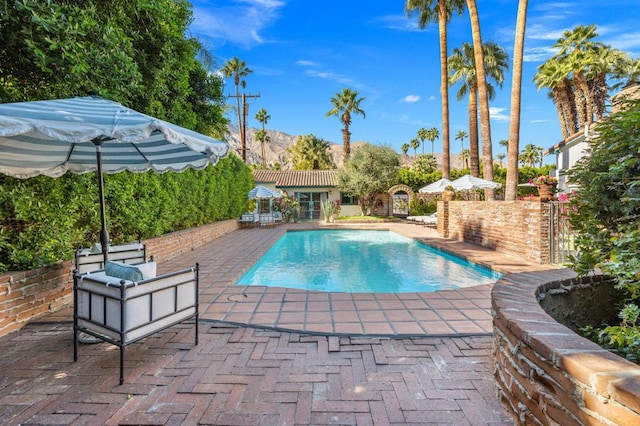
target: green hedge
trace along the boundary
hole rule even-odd
[[[240,216],[248,207],[247,193],[253,186],[253,178],[250,170],[238,157],[230,155],[219,162],[216,166],[197,171],[187,170],[181,173],[169,172],[162,174],[151,172],[136,174],[126,172],[105,176],[105,200],[107,208],[107,226],[112,243],[116,244],[158,236],[166,233]],[[11,270],[26,270],[70,259],[75,249],[88,246],[99,240],[100,223],[97,181],[95,174],[75,175],[69,173],[56,179],[41,176],[23,180],[0,176],[0,272]]]

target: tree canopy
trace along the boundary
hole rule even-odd
[[[309,135],[299,136],[295,144],[289,150],[294,170],[322,170],[335,169],[335,165],[329,152],[330,144],[324,140],[310,133]]]
[[[345,167],[338,172],[338,186],[341,192],[357,197],[363,215],[367,215],[377,193],[385,192],[398,181],[399,156],[389,147],[366,144],[354,150]]]
[[[189,2],[182,0],[161,0],[150,2],[143,0],[96,2],[21,0],[5,2],[0,18],[0,32],[3,42],[0,46],[0,98],[5,102],[14,102],[83,96],[94,93],[145,113],[215,137],[222,137],[228,123],[224,116],[224,99],[222,79],[209,71],[211,63],[200,59],[210,58],[196,39],[184,36],[192,18],[192,10]]]

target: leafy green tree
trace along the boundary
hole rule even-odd
[[[346,88],[331,98],[331,102],[334,107],[326,113],[326,117],[333,116],[338,116],[343,126],[342,132],[343,136],[343,160],[346,165],[349,158],[351,150],[350,147],[350,140],[351,134],[349,129],[352,122],[352,114],[360,114],[366,118],[365,111],[360,107],[360,103],[366,98],[358,97],[359,93],[348,88]]]
[[[640,296],[640,199],[640,141],[640,101],[629,102],[627,108],[610,116],[597,125],[595,138],[589,142],[588,155],[582,158],[568,173],[568,179],[579,187],[576,194],[570,198],[569,217],[573,229],[577,232],[576,245],[580,254],[578,258],[572,258],[571,265],[579,275],[584,275],[598,268],[605,274],[613,278],[625,301],[625,305],[620,314],[621,325],[611,325],[601,330],[600,336],[604,343],[636,361],[640,359],[640,347],[637,340],[640,335],[639,309],[637,300]]]
[[[345,168],[338,170],[338,186],[341,192],[352,196],[356,196],[363,215],[368,215],[376,194],[382,192],[386,192],[391,186],[397,182],[399,163],[398,155],[390,147],[365,144],[354,151]]]
[[[437,168],[437,160],[433,155],[429,154],[424,154],[419,156],[418,156],[412,165],[412,168],[423,173],[430,173],[434,172]]]
[[[210,57],[195,38],[184,37],[192,18],[191,5],[185,1],[161,0],[150,2],[143,0],[99,2],[83,2],[23,0],[5,2],[0,18],[0,98],[4,103],[81,96],[93,93],[122,103],[137,110],[214,137],[222,138],[227,122],[223,115],[224,101],[221,78],[211,72],[212,61],[199,60],[205,57]]]
[[[288,150],[293,166],[293,170],[320,170],[335,169],[335,165],[329,152],[330,147],[330,143],[312,134],[303,136],[299,136],[295,144]]]

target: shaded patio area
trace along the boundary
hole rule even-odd
[[[288,227],[303,228],[320,226],[315,223],[241,229],[159,265],[159,273],[200,262],[201,343],[193,345],[194,324],[180,324],[127,347],[124,385],[118,386],[118,349],[108,344],[80,345],[78,362],[73,363],[72,312],[69,308],[39,319],[21,330],[0,338],[0,416],[6,424],[351,424],[403,424],[512,425],[496,397],[491,356],[490,286],[443,292],[370,295],[307,292],[299,290],[233,287],[233,282],[253,264]],[[409,224],[358,225],[358,227],[391,229],[406,236],[423,238],[429,243],[507,272],[547,269],[477,247],[437,238],[435,231]]]

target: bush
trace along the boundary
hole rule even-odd
[[[181,173],[170,172],[159,174],[151,172],[136,174],[126,172],[105,176],[105,197],[107,216],[107,226],[112,243],[116,244],[158,236],[166,233],[240,216],[247,208],[247,193],[253,186],[253,177],[248,167],[237,156],[227,156],[214,167],[208,167],[202,170],[187,170]],[[0,176],[0,273],[9,270],[26,270],[51,264],[71,258],[75,249],[99,241],[100,224],[98,191],[95,173],[81,175],[67,174],[57,179],[42,176],[23,180]]]
[[[638,312],[637,300],[640,296],[640,201],[640,141],[640,102],[636,101],[628,104],[628,108],[610,116],[598,124],[595,137],[589,144],[588,155],[579,161],[574,169],[568,173],[569,179],[581,188],[570,199],[569,217],[572,226],[577,233],[576,244],[580,257],[571,259],[571,266],[582,276],[598,268],[615,280],[616,286],[627,298],[620,315],[622,324],[605,327],[599,335],[609,342],[607,346],[612,348],[631,359],[640,355],[639,344],[629,345],[640,335],[636,316],[628,314]]]

